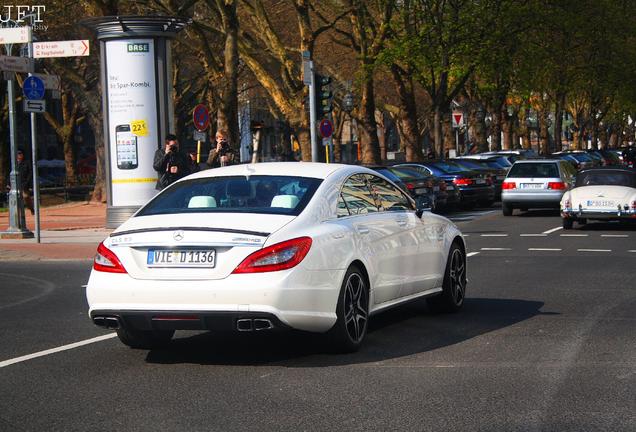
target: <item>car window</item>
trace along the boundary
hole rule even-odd
[[[457,164],[450,162],[435,162],[433,165],[439,169],[445,172],[451,174],[460,173],[464,173],[469,170],[468,169]]]
[[[378,212],[379,210],[374,197],[369,188],[367,180],[363,174],[355,174],[348,178],[343,184],[337,206],[337,213],[338,217],[344,217],[350,215],[357,215]]]
[[[417,165],[406,165],[403,167],[408,168],[414,170],[425,176],[428,176],[433,175],[432,171],[427,168],[423,166]]]
[[[600,185],[623,186],[632,187],[636,188],[636,174],[623,171],[606,170],[608,171],[589,171],[580,173],[576,181],[576,187],[585,186]]]
[[[561,165],[563,170],[570,176],[572,177],[576,177],[577,173],[576,169],[575,169],[570,163],[566,162]]]
[[[380,206],[380,210],[387,211],[403,211],[412,209],[411,203],[399,189],[380,177],[369,175],[368,177],[371,189],[378,198]]]
[[[136,216],[145,216],[163,214],[190,213],[210,213],[221,212],[275,214],[292,215],[297,216],[305,207],[322,181],[321,179],[292,176],[272,176],[254,175],[249,177],[241,176],[211,177],[194,179],[175,183],[158,195],[139,211]]]
[[[545,163],[515,163],[510,170],[508,177],[523,178],[558,178],[560,177],[556,162],[549,162]]]

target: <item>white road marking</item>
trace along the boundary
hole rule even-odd
[[[558,248],[528,248],[528,251],[562,251],[562,249]]]
[[[545,237],[548,235],[546,234],[520,234],[520,237]]]
[[[543,232],[543,234],[550,234],[559,230],[563,229],[563,227],[558,227],[551,229]]]
[[[507,234],[481,234],[481,237],[506,237],[509,235]]]
[[[582,252],[610,252],[613,250],[605,249],[577,249],[577,251]]]
[[[471,257],[476,255],[480,253],[481,252],[475,251],[477,252],[471,252],[467,254],[467,257]]]
[[[636,250],[628,250],[628,252],[632,253],[636,253]]]
[[[630,235],[622,234],[602,234],[601,237],[618,238],[628,238],[629,236]]]
[[[510,248],[481,248],[482,251],[508,251],[513,250]]]
[[[118,335],[115,333],[109,333],[111,334],[104,335],[89,339],[54,348],[38,352],[7,360],[0,362],[0,368],[2,368],[18,363],[59,352],[68,350],[94,343],[113,338]]]
[[[589,234],[560,234],[561,237],[585,237],[589,236]]]

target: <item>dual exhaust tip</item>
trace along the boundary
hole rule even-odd
[[[120,329],[120,323],[118,317],[101,316],[97,316],[93,318],[93,323],[98,326],[103,328],[112,329]]]
[[[238,319],[236,322],[236,327],[237,331],[242,332],[246,332],[268,330],[275,328],[273,324],[269,319],[256,318],[258,319]]]

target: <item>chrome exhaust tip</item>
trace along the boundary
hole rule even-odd
[[[236,329],[240,332],[245,332],[252,331],[254,330],[253,321],[250,319],[238,319],[236,323]]]
[[[253,322],[254,328],[256,331],[267,330],[273,329],[274,327],[273,323],[268,319],[254,319]]]
[[[115,317],[114,317],[97,316],[93,318],[93,323],[98,326],[103,328],[112,329],[118,329],[120,326],[119,319]]]

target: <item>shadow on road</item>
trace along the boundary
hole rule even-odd
[[[541,314],[543,302],[520,300],[477,298],[467,299],[463,311],[457,314],[441,315],[430,313],[424,301],[409,304],[373,317],[365,343],[359,352],[351,354],[331,354],[325,336],[298,332],[286,332],[266,334],[202,333],[188,337],[176,338],[166,349],[149,351],[146,359],[148,363],[171,364],[190,363],[216,365],[275,365],[293,367],[319,367],[376,362],[416,354],[459,343],[481,335],[507,327]]]
[[[516,210],[520,213],[515,213],[520,217],[531,217],[529,218],[538,217],[560,217],[559,209],[542,209],[538,210]]]
[[[587,231],[591,232],[598,231],[636,231],[636,221],[590,221],[586,224],[582,225],[575,224],[576,228],[576,231]]]

